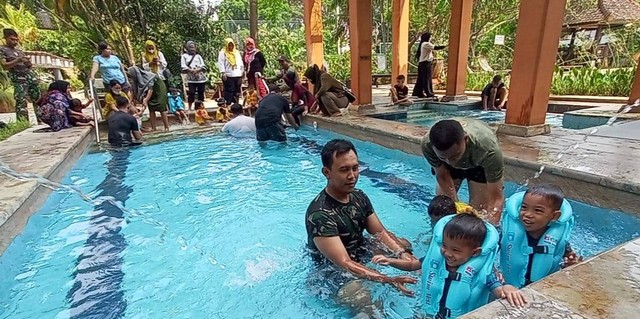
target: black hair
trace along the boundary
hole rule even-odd
[[[357,152],[354,145],[349,141],[341,139],[334,139],[325,144],[321,152],[322,163],[324,167],[331,168],[333,163],[334,156],[339,156],[353,150],[357,157]]]
[[[75,98],[71,100],[70,103],[72,107],[72,109],[75,108],[82,108],[83,104],[82,103],[79,99]]]
[[[238,115],[243,113],[243,109],[242,105],[238,104],[239,103],[234,103],[230,108],[231,113],[235,115]]]
[[[428,209],[428,213],[430,217],[435,218],[440,218],[449,215],[453,215],[457,212],[456,208],[455,203],[450,197],[443,195],[438,195],[433,198],[429,204]]]
[[[118,80],[112,79],[114,80],[112,80],[108,83],[109,87],[109,91],[111,91],[112,93],[113,87],[117,85],[122,86]]]
[[[431,39],[432,34],[430,32],[426,32],[421,35],[420,42],[417,49],[415,56],[417,60],[419,60],[421,53],[422,44],[426,42],[429,42]]]
[[[482,246],[487,234],[487,228],[483,220],[479,217],[469,214],[458,214],[451,219],[444,227],[444,236],[445,236],[451,239],[461,239],[465,241],[474,248]]]
[[[502,77],[499,75],[495,75],[493,78],[493,82],[500,82],[502,81]]]
[[[431,144],[437,149],[441,151],[449,150],[453,146],[463,141],[464,137],[464,130],[462,126],[458,121],[449,119],[451,120],[442,120],[436,123],[429,131],[429,139]]]
[[[3,28],[3,35],[5,39],[12,36],[18,37],[18,36],[17,32],[13,29],[9,28],[5,28],[4,30]]]
[[[109,46],[107,42],[103,41],[98,44],[98,54],[102,54],[104,50],[108,48]]]
[[[525,195],[529,194],[543,197],[543,198],[551,203],[553,210],[560,210],[561,207],[564,200],[564,194],[562,190],[558,186],[551,184],[537,184],[529,187],[526,192]]]
[[[195,109],[198,109],[201,105],[204,109],[204,105],[203,101],[197,100],[193,103],[195,104]]]
[[[129,103],[130,103],[128,99],[122,96],[116,96],[115,98],[116,104],[118,108],[122,108],[129,105]]]
[[[399,80],[404,80],[407,78],[403,75],[401,74],[397,76],[396,79]]]

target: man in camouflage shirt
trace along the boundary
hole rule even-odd
[[[358,157],[354,146],[350,141],[336,139],[329,142],[324,146],[322,151],[323,173],[327,179],[327,185],[308,207],[306,215],[306,228],[308,236],[308,245],[315,255],[320,255],[320,259],[327,259],[337,266],[360,278],[390,284],[405,294],[413,295],[404,284],[417,282],[414,278],[406,276],[389,277],[361,264],[363,253],[366,249],[365,245],[364,230],[378,238],[380,242],[399,257],[410,260],[415,258],[392,233],[386,230],[378,218],[369,199],[361,190],[355,189],[359,174]]]
[[[14,86],[14,92],[16,116],[18,120],[28,120],[27,101],[28,96],[34,104],[34,110],[37,113],[35,104],[38,100],[40,96],[37,79],[31,68],[31,59],[25,55],[23,51],[18,48],[19,40],[17,32],[12,29],[4,29],[3,34],[5,41],[5,45],[0,46],[0,63],[7,72]]]

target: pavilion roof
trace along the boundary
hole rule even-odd
[[[640,3],[636,0],[574,0],[569,7],[565,16],[565,25],[569,27],[580,27],[606,25],[622,25],[634,22],[640,22]]]

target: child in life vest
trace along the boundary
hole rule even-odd
[[[500,257],[500,266],[505,280],[508,284],[518,287],[523,287],[567,266],[573,265],[581,260],[571,248],[569,241],[574,223],[574,219],[571,205],[565,200],[561,189],[556,186],[548,184],[542,184],[530,187],[527,191],[514,194],[505,202],[506,213],[502,218],[502,233]]]

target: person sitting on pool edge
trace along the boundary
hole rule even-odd
[[[118,95],[115,99],[118,110],[112,113],[108,119],[108,142],[113,146],[119,147],[124,146],[137,145],[141,144],[142,134],[135,117],[129,114],[129,100],[126,98]],[[132,134],[135,139],[134,142],[132,138]]]
[[[574,223],[574,218],[571,205],[564,199],[564,195],[559,187],[548,184],[540,184],[528,188],[526,192],[520,192],[513,195],[506,202],[506,214],[502,220],[503,235],[501,241],[500,264],[506,282],[517,287],[522,287],[545,277],[557,271],[562,267],[568,267],[582,260],[572,249],[569,242]]]
[[[402,106],[408,106],[414,104],[409,96],[409,92],[408,88],[405,84],[406,77],[402,74],[397,76],[396,81],[397,82],[390,90],[392,105],[398,104]]]
[[[367,258],[367,241],[363,233],[366,230],[376,238],[386,248],[402,259],[415,259],[406,246],[384,227],[374,210],[372,204],[366,194],[361,190],[355,188],[359,177],[359,165],[357,152],[353,144],[345,140],[335,139],[330,141],[323,147],[321,154],[323,167],[322,172],[327,180],[327,185],[310,204],[307,210],[305,221],[308,238],[308,246],[314,259],[321,264],[330,262],[344,271],[362,279],[389,284],[405,294],[412,296],[412,292],[404,285],[416,283],[416,279],[408,276],[389,277],[363,265]],[[348,277],[342,278],[341,272],[336,269],[339,273],[334,275],[340,277],[336,286],[343,288],[348,281]]]
[[[448,196],[458,203],[458,191],[463,180],[468,179],[470,205],[479,212],[486,210],[488,214],[487,219],[494,225],[499,226],[504,201],[503,182],[504,159],[497,138],[492,130],[483,122],[472,119],[449,119],[437,122],[429,131],[423,140],[421,145],[423,154],[431,166],[437,182],[437,193]]]

